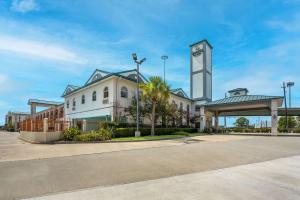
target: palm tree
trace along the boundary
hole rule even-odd
[[[151,125],[151,136],[154,136],[155,133],[154,130],[155,121],[156,107],[158,103],[159,102],[168,100],[170,96],[170,88],[167,84],[163,82],[161,78],[156,76],[153,76],[149,78],[149,82],[140,84],[140,87],[142,91],[142,100],[145,101],[149,101],[152,106],[152,110],[150,115]]]

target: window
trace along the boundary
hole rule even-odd
[[[67,108],[69,108],[69,101],[68,99],[66,104]]]
[[[93,91],[92,96],[92,101],[96,101],[96,91]]]
[[[121,97],[126,98],[128,98],[128,89],[127,88],[123,86],[121,89]]]
[[[108,87],[105,87],[104,90],[103,94],[103,98],[108,98],[109,94],[109,92]]]
[[[81,102],[83,104],[85,104],[85,95],[82,95]]]
[[[74,108],[76,106],[76,102],[74,97],[73,99],[73,100],[72,104]]]
[[[73,107],[72,105],[72,110],[75,110],[76,104],[75,98],[74,97],[72,103]]]
[[[96,81],[97,79],[101,78],[101,75],[100,74],[96,74],[93,78],[92,81]]]

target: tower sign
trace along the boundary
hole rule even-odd
[[[191,98],[199,105],[208,102],[212,100],[212,47],[207,40],[203,40],[191,45],[190,46],[190,74],[191,94]]]

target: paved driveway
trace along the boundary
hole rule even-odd
[[[83,200],[81,199],[96,200],[100,199],[103,200],[119,199],[134,200],[157,200],[161,199],[168,200],[180,199],[185,200],[197,200],[201,199],[220,200],[238,200],[245,199],[266,200],[270,199],[275,200],[300,200],[300,156],[284,158],[263,162],[210,171],[194,173],[190,174],[159,179],[106,187],[98,187],[52,195],[35,198],[31,200]]]
[[[26,160],[47,158],[60,157],[79,155],[87,154],[112,152],[128,150],[150,148],[172,146],[183,145],[187,142],[185,139],[171,140],[160,141],[134,142],[110,143],[101,143],[79,144],[54,144],[50,145],[44,144],[31,144],[18,139],[19,134],[10,132],[0,132],[0,162],[7,161]],[[246,139],[250,137],[238,136],[220,136],[217,135],[213,136],[204,136],[192,138],[195,140],[208,141],[216,141],[214,142],[234,140]]]
[[[260,162],[285,157],[300,155],[300,138],[284,137],[239,137],[235,139],[230,135],[226,141],[226,136],[217,136],[219,142],[207,139],[204,141],[197,140],[185,141],[171,141],[176,145],[169,145],[169,141],[160,141],[168,145],[162,145],[158,147],[134,149],[123,151],[100,153],[95,153],[87,155],[80,155],[61,157],[55,157],[40,159],[0,162],[0,199],[7,199],[31,197],[53,193],[75,190],[99,186],[107,186],[144,181],[213,170],[226,168],[241,165]],[[205,136],[209,138],[214,137]]]

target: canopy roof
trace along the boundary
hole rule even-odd
[[[46,100],[34,99],[29,99],[28,101],[28,105],[35,104],[41,105],[39,104],[48,105],[55,105],[57,106],[63,104],[63,102],[50,101]]]
[[[256,102],[270,100],[274,99],[278,99],[283,100],[284,97],[280,96],[274,96],[256,95],[244,95],[240,96],[234,96],[221,99],[204,104],[206,107],[219,105],[230,104],[236,104],[243,103]]]

